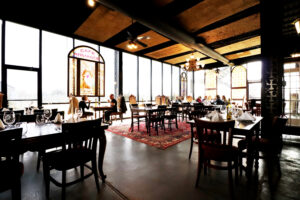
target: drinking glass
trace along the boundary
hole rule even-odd
[[[12,111],[6,111],[5,113],[4,111],[3,119],[4,123],[8,125],[8,127],[11,127],[12,125],[15,121],[15,113]]]
[[[36,124],[40,125],[44,123],[45,122],[44,115],[40,114],[37,114],[36,117]]]
[[[51,109],[45,109],[44,112],[45,121],[46,123],[49,122],[49,118],[51,117],[52,113]]]

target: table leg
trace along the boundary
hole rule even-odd
[[[98,168],[100,176],[101,176],[102,182],[105,182],[106,176],[103,171],[103,164],[104,156],[106,148],[106,142],[107,144],[105,132],[106,131],[102,130],[103,131],[100,138],[99,137],[100,142],[99,146],[98,161]]]
[[[193,141],[194,135],[193,128],[193,124],[192,123],[190,124],[191,128],[191,143],[189,155],[189,160],[191,157],[193,146]]]

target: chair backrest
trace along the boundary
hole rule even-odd
[[[212,143],[216,142],[217,141],[213,141],[207,140],[209,134],[214,133],[223,133],[223,139],[222,144],[232,146],[232,131],[234,127],[235,121],[233,120],[228,121],[216,122],[208,121],[195,118],[195,120],[199,142],[203,144]]]
[[[22,128],[19,128],[15,129],[11,129],[3,131],[0,132],[0,164],[2,160],[2,158],[5,158],[5,160],[11,160],[13,159],[18,161],[19,155],[21,152],[22,147],[19,145],[21,145],[20,142],[22,135]]]
[[[75,123],[66,123],[62,124],[62,132],[64,135],[63,146],[62,150],[71,149],[76,149],[80,148],[89,149],[96,152],[97,143],[98,139],[97,132],[99,132],[101,125],[102,118],[97,119],[93,120],[88,120]]]
[[[191,103],[193,101],[193,97],[191,96],[187,96],[186,98],[187,102]]]
[[[155,100],[156,105],[161,105],[162,104],[161,97],[162,96],[157,96],[156,95]]]
[[[136,99],[137,98],[133,95],[130,95],[129,98],[129,103],[132,104],[137,104]]]

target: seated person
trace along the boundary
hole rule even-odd
[[[201,97],[200,95],[196,100],[199,104],[200,103],[202,102]]]
[[[79,107],[82,111],[82,117],[92,116],[94,114],[91,112],[89,112],[84,109],[89,109],[90,107],[90,99],[89,101],[86,95],[84,95],[83,97],[82,95],[82,99],[79,103]],[[87,104],[86,102],[88,102],[88,106]]]
[[[225,96],[225,95],[222,96],[222,100],[224,103],[224,105],[228,105],[228,102]]]
[[[218,105],[224,105],[224,103],[221,99],[219,95],[216,95],[216,99],[215,104]]]
[[[107,123],[110,119],[110,117],[111,113],[116,112],[117,112],[117,102],[114,98],[114,96],[112,93],[110,96],[110,100],[107,101],[110,102],[110,107],[111,105],[112,109],[105,112],[105,120]]]

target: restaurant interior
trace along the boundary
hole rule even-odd
[[[34,1],[1,1],[0,9],[0,200],[19,199],[87,199],[146,200],[159,199],[300,199],[300,0],[145,0],[90,0]]]

